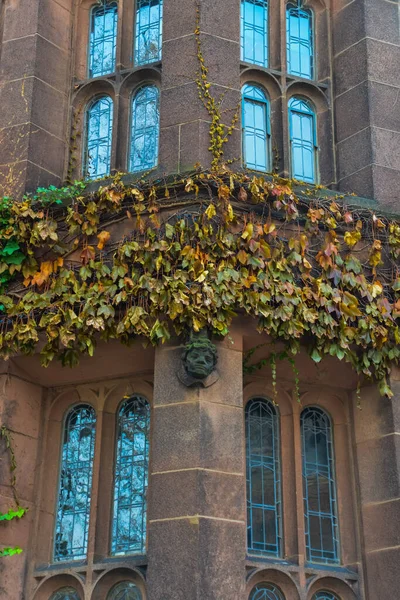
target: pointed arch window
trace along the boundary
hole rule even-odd
[[[110,175],[111,161],[112,132],[113,126],[113,101],[108,95],[96,98],[89,103],[86,110],[86,127],[84,161],[84,174],[87,179],[94,179]]]
[[[140,88],[133,97],[132,108],[131,142],[129,164],[129,170],[132,172],[146,170],[150,169],[156,166],[158,158],[159,128],[159,91],[156,85],[148,85]]]
[[[316,128],[316,117],[315,112],[309,101],[302,98],[294,97],[289,102],[289,120],[291,155],[291,176],[296,179],[311,183],[317,183],[317,151]]]
[[[113,587],[107,596],[107,600],[142,600],[142,595],[137,587],[134,583],[130,582],[120,582]]]
[[[283,594],[279,588],[273,584],[267,583],[262,583],[255,586],[250,593],[249,600],[286,600]]]
[[[245,413],[246,443],[247,504],[247,538],[248,552],[254,554],[280,556],[281,550],[281,476],[279,442],[279,421],[276,409],[270,401],[262,398],[254,398],[247,403]]]
[[[330,592],[326,591],[320,591],[313,595],[312,600],[339,600],[338,596]]]
[[[304,501],[306,544],[307,561],[312,562],[330,564],[337,564],[339,560],[338,525],[334,461],[333,434],[331,420],[327,413],[318,407],[308,407],[301,413],[301,428]]]
[[[265,172],[271,170],[270,147],[270,111],[269,102],[263,90],[259,87],[252,84],[246,84],[242,89],[242,106],[243,148],[243,156],[244,166],[248,168]]]
[[[146,524],[149,446],[150,406],[144,397],[136,395],[123,402],[119,410],[117,420],[117,439],[115,473],[114,490],[114,500],[112,530],[112,554],[144,554],[146,550]]]
[[[241,60],[264,67],[268,66],[268,0],[241,0]]]
[[[115,71],[116,47],[118,15],[118,7],[116,2],[109,2],[104,1],[92,7],[91,11],[90,24],[89,65],[89,77],[98,77]]]
[[[80,600],[79,596],[77,592],[74,588],[70,587],[64,587],[55,592],[50,598],[50,600]]]
[[[163,5],[162,0],[137,0],[135,38],[135,65],[143,65],[161,60],[162,42],[162,21]]]
[[[54,558],[57,561],[85,560],[87,551],[89,523],[95,438],[96,417],[94,409],[88,405],[82,404],[72,408],[67,415],[64,426],[62,446],[60,476],[56,520]]]
[[[309,9],[303,9],[300,1],[298,5],[287,4],[286,20],[287,40],[287,68],[289,73],[303,78],[314,79],[314,39],[313,12]]]

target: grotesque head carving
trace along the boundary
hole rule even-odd
[[[190,340],[185,347],[185,350],[182,357],[184,367],[187,374],[191,377],[198,380],[206,379],[215,369],[217,362],[217,351],[215,345],[210,341],[205,333],[200,332],[198,333],[192,333]]]

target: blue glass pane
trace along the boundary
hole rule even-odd
[[[89,50],[89,77],[95,77],[115,72],[115,60],[117,31],[118,11],[116,3],[111,3],[98,6],[92,8],[91,15],[90,45]]]
[[[162,0],[137,0],[135,40],[135,65],[141,65],[161,60],[162,40],[162,8],[163,10]]]
[[[301,415],[302,452],[303,470],[304,500],[306,539],[307,560],[311,562],[330,564],[339,563],[338,524],[337,515],[333,444],[332,439],[332,428],[329,416],[321,409],[315,407],[305,408]]]
[[[50,598],[50,600],[80,600],[78,593],[73,588],[69,587],[64,587],[59,590],[53,594]]]
[[[148,482],[150,408],[146,399],[140,396],[134,396],[122,404],[118,414],[118,422],[114,493],[114,503],[112,533],[112,551],[114,555],[130,553],[143,554],[146,548],[146,497]]]
[[[267,0],[242,0],[241,5],[241,60],[251,63],[266,67],[268,66],[268,4]]]
[[[90,508],[94,451],[95,445],[95,430],[96,418],[94,409],[87,405],[80,405],[73,408],[68,414],[65,422],[62,449],[58,504],[56,520],[54,557],[55,561],[76,560],[86,559],[87,550]]]
[[[144,86],[134,95],[132,110],[131,148],[130,152],[129,169],[131,172],[150,169],[156,166],[158,157],[159,123],[159,92],[157,86]]]
[[[266,171],[270,170],[269,131],[269,104],[263,91],[258,87],[251,85],[245,85],[242,92],[243,103],[242,112],[243,143],[244,165],[248,168],[262,171]]]
[[[315,114],[307,102],[297,98],[292,98],[289,103],[290,132],[291,150],[291,175],[296,179],[312,183],[316,182],[316,155],[315,132]]]
[[[313,595],[313,596],[312,600],[339,600],[339,598],[334,594],[330,592],[326,591],[320,591]]]
[[[262,583],[255,586],[250,593],[249,600],[286,600],[283,594],[279,588],[272,584],[266,583]]]
[[[85,178],[92,179],[105,176],[110,174],[113,113],[113,101],[107,95],[96,100],[89,105],[86,112],[86,133],[84,163],[84,168]]]
[[[247,540],[249,553],[255,554],[280,556],[281,485],[279,448],[279,424],[277,414],[271,402],[260,398],[255,398],[246,405],[246,460],[247,482]]]
[[[107,596],[107,600],[142,600],[142,596],[139,590],[136,585],[130,582],[121,582],[114,586],[110,592]]]
[[[287,8],[287,58],[288,72],[294,75],[309,79],[313,79],[313,20],[311,10],[304,10],[299,7],[295,7],[289,4]]]

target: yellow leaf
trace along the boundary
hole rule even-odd
[[[205,215],[206,213],[208,219],[212,219],[216,214],[216,210],[214,204],[210,203],[208,207],[205,212]]]
[[[97,247],[98,249],[102,250],[110,238],[110,232],[106,231],[101,231],[97,236],[97,237],[99,241]]]

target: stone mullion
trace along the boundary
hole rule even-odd
[[[300,568],[299,577],[301,586],[305,588],[306,582],[304,568],[306,561],[305,521],[304,516],[304,501],[303,478],[302,455],[301,434],[300,421],[301,407],[299,403],[294,400],[293,419],[294,449],[295,479],[296,483],[297,528],[298,562]]]

